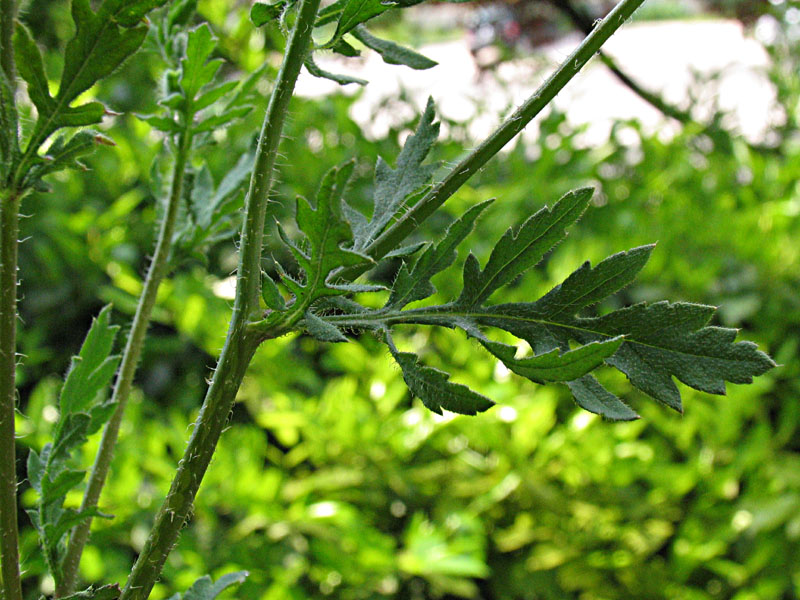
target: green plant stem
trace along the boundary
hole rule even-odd
[[[320,0],[301,0],[295,25],[287,45],[282,66],[271,97],[262,128],[245,207],[245,219],[242,230],[236,295],[231,321],[223,350],[188,445],[180,462],[167,497],[157,515],[151,532],[124,588],[120,600],[146,600],[187,518],[196,494],[226,422],[247,367],[260,341],[248,328],[249,321],[259,316],[259,297],[264,223],[278,147],[289,104],[298,75],[311,43],[311,34]]]
[[[365,249],[365,253],[377,260],[383,257],[409,235],[511,140],[522,131],[533,118],[537,116],[594,55],[615,31],[631,16],[645,0],[622,0],[592,31],[574,51],[528,100],[523,103],[505,122],[458,164],[416,204]],[[341,276],[346,279],[352,279],[364,272],[366,266],[341,271]]]
[[[161,222],[154,255],[145,280],[123,354],[111,400],[116,405],[114,413],[105,427],[81,506],[80,511],[89,510],[96,507],[109,471],[123,416],[130,394],[159,287],[168,270],[168,261],[180,203],[183,193],[183,184],[187,162],[191,151],[192,135],[189,126],[179,137],[173,169],[169,198]],[[56,587],[56,599],[73,592],[83,549],[88,539],[92,518],[83,521],[73,529],[62,566],[62,579]]]
[[[12,190],[0,190],[0,197],[0,554],[2,581],[2,599],[7,600],[22,600],[20,575],[17,512],[17,490],[15,436],[15,416],[16,388],[15,383],[16,361],[17,279],[17,265],[20,195]]]
[[[16,89],[16,73],[15,60],[13,46],[13,37],[17,13],[17,4],[16,0],[0,0],[0,68],[2,68],[5,74],[12,91]]]

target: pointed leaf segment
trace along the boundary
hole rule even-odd
[[[111,309],[108,305],[97,315],[78,355],[74,357],[60,395],[59,407],[60,413],[52,442],[44,446],[41,452],[30,451],[27,464],[28,477],[32,486],[39,496],[35,506],[28,513],[39,535],[46,564],[57,584],[62,580],[62,561],[65,550],[64,538],[71,528],[81,521],[101,514],[95,509],[80,511],[64,508],[63,504],[67,493],[82,482],[86,472],[70,468],[69,464],[75,450],[105,423],[114,407],[106,398],[106,391],[119,363],[119,357],[111,354],[118,327],[110,324]],[[109,597],[101,594],[76,597],[103,598]]]
[[[224,575],[215,582],[207,575],[200,578],[182,595],[176,594],[170,597],[169,600],[215,600],[222,592],[231,587],[243,583],[249,574],[247,571],[239,571]]]

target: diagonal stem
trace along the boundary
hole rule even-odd
[[[170,193],[161,223],[155,251],[143,288],[127,340],[111,400],[116,406],[113,415],[105,427],[80,509],[82,512],[96,507],[110,468],[123,416],[132,387],[160,284],[166,274],[179,207],[183,192],[184,177],[192,143],[191,127],[187,126],[179,138],[173,169]],[[81,556],[89,535],[92,518],[87,518],[73,529],[62,565],[62,578],[56,588],[56,599],[72,592],[75,585]]]
[[[245,207],[245,218],[242,231],[236,296],[228,334],[215,372],[189,442],[173,479],[169,493],[157,515],[151,532],[124,588],[120,600],[146,600],[187,518],[197,491],[214,452],[248,365],[260,341],[248,328],[248,322],[259,313],[261,257],[268,197],[272,182],[275,162],[288,107],[301,67],[310,47],[312,31],[320,0],[301,0],[295,25],[287,45],[282,66],[271,97],[262,128]]]
[[[574,51],[527,101],[523,103],[504,123],[447,173],[448,174],[399,219],[387,229],[365,249],[365,253],[378,261],[415,230],[467,181],[510,141],[524,129],[531,120],[539,114],[595,54],[614,32],[616,32],[645,0],[622,0],[592,31]],[[342,270],[341,276],[351,280],[365,271],[366,266]]]

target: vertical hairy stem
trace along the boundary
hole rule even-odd
[[[15,382],[16,358],[17,280],[17,260],[20,196],[14,191],[0,190],[0,554],[2,581],[2,599],[7,600],[22,600],[19,563],[17,512],[17,490],[15,440],[15,414],[16,392]]]
[[[288,42],[282,66],[271,97],[260,136],[245,207],[245,220],[242,229],[236,295],[230,326],[220,358],[188,445],[180,462],[167,497],[158,513],[152,530],[124,588],[120,600],[146,600],[187,518],[196,494],[215,449],[247,367],[258,345],[258,340],[246,329],[250,319],[258,316],[263,233],[267,204],[279,142],[288,107],[300,69],[309,49],[313,27],[320,0],[301,0],[295,25]]]
[[[180,202],[183,192],[184,176],[192,142],[192,136],[188,127],[179,137],[173,169],[170,193],[161,222],[154,255],[146,278],[127,340],[111,400],[116,406],[114,413],[105,427],[81,506],[81,511],[88,510],[96,507],[109,471],[123,416],[131,390],[159,287],[168,269],[168,260]],[[87,541],[92,519],[86,519],[73,529],[62,566],[62,579],[56,589],[56,599],[73,591],[83,550]]]
[[[4,181],[0,181],[0,596],[5,600],[22,600],[20,575],[17,515],[17,488],[15,443],[16,359],[17,279],[17,264],[20,194]],[[16,88],[16,72],[13,45],[13,36],[17,11],[17,0],[0,0],[0,66],[13,93]]]
[[[16,73],[15,60],[13,48],[13,37],[17,12],[17,4],[16,0],[0,0],[0,67],[4,72],[12,90],[16,89]]]
[[[523,103],[503,124],[452,169],[432,190],[373,242],[365,251],[377,260],[394,248],[459,189],[462,185],[511,140],[524,129],[526,125],[546,107],[565,86],[599,50],[608,38],[631,16],[645,0],[622,0],[591,32],[577,48],[527,101]],[[355,270],[346,271],[341,275],[351,277],[359,273]]]

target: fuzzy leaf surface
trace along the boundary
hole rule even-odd
[[[472,231],[478,216],[493,202],[490,200],[471,207],[465,214],[450,225],[439,243],[428,245],[416,262],[413,267],[409,267],[407,262],[403,264],[392,287],[391,293],[386,305],[390,307],[401,308],[411,302],[429,297],[436,291],[430,280],[436,274],[451,266],[457,256],[457,248]]]
[[[303,249],[290,240],[284,230],[278,229],[283,239],[305,273],[305,283],[295,285],[297,292],[302,294],[307,305],[317,298],[328,295],[338,295],[346,291],[334,288],[329,280],[332,273],[341,267],[360,265],[373,263],[371,259],[358,251],[347,248],[353,242],[352,231],[342,214],[342,198],[355,164],[351,162],[341,167],[329,170],[323,179],[318,192],[315,207],[306,199],[298,197],[296,205],[296,220],[298,227],[306,236],[308,251]],[[285,276],[284,282],[291,285]]]
[[[461,414],[472,415],[485,411],[494,404],[491,400],[482,395],[475,392],[466,386],[448,381],[450,375],[440,370],[420,364],[418,356],[412,353],[399,351],[388,334],[384,337],[393,357],[401,368],[404,381],[412,393],[419,398],[427,408],[438,414],[442,414],[442,409]]]
[[[463,292],[456,303],[466,305],[475,305],[483,303],[495,290],[512,281],[522,273],[539,262],[545,254],[566,237],[566,228],[574,224],[586,209],[593,194],[593,188],[584,188],[567,193],[552,208],[544,207],[524,222],[516,233],[512,229],[508,229],[493,249],[485,268],[481,271],[476,260],[470,259],[465,263],[463,280],[464,284]]]
[[[396,215],[410,195],[429,182],[437,166],[436,164],[422,165],[439,134],[439,123],[434,123],[435,115],[433,101],[429,98],[427,105],[414,134],[408,137],[397,159],[396,169],[392,169],[383,159],[378,159],[375,171],[374,208],[371,220],[358,223],[358,227],[354,226],[355,248],[363,249],[381,233],[386,226]],[[355,209],[351,209],[347,214],[356,213]]]

